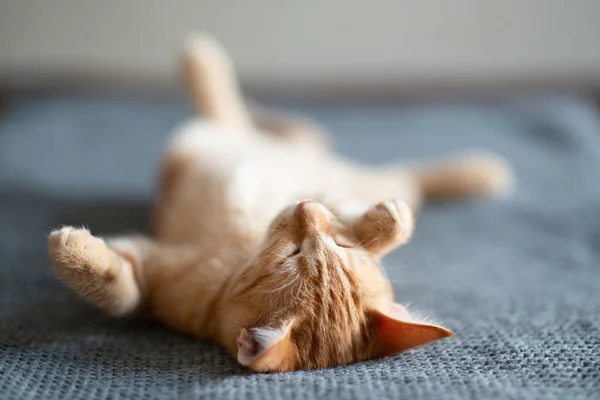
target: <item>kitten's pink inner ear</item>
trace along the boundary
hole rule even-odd
[[[272,371],[283,372],[292,370],[294,365],[293,353],[290,338],[290,324],[281,328],[260,328],[242,329],[237,339],[238,349],[237,360],[243,365],[257,372],[267,372]]]
[[[393,303],[389,310],[388,315],[396,319],[406,321],[410,321],[411,318],[409,313],[406,307],[402,305],[397,303]]]
[[[375,352],[377,356],[389,356],[446,337],[455,336],[452,332],[440,326],[418,323],[399,319],[378,311],[374,311],[373,317],[376,333],[376,339]],[[404,311],[406,314],[406,310],[401,306]],[[399,308],[396,312],[401,311]]]

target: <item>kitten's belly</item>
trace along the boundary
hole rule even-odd
[[[157,228],[159,237],[172,241],[191,241],[202,240],[220,247],[226,245],[254,244],[261,240],[269,223],[276,214],[289,204],[299,199],[321,197],[322,181],[316,178],[323,175],[323,162],[315,155],[305,149],[299,149],[274,143],[261,137],[240,134],[219,126],[203,123],[195,123],[185,128],[176,138],[167,154],[187,156],[186,168],[167,202],[162,205],[161,216]]]

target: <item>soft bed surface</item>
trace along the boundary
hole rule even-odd
[[[427,205],[420,215],[414,240],[387,258],[385,263],[395,287],[397,300],[429,312],[458,335],[394,357],[323,370],[282,374],[252,374],[237,365],[216,346],[149,323],[107,318],[75,297],[53,276],[46,252],[46,234],[60,224],[86,225],[97,235],[145,230],[161,148],[169,131],[190,114],[183,102],[154,100],[124,100],[109,96],[84,99],[61,97],[19,100],[0,121],[0,399],[221,398],[343,399],[360,398],[486,399],[490,398],[547,399],[600,398],[600,123],[593,104],[580,97],[534,96],[489,104],[416,107],[385,106],[369,107],[296,107],[329,128],[340,153],[371,164],[446,155],[473,148],[485,148],[503,155],[514,165],[519,184],[510,198],[489,202],[477,201]]]

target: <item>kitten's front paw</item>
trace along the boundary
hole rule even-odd
[[[398,199],[392,199],[377,204],[367,211],[367,216],[380,233],[394,234],[398,240],[405,241],[412,235],[414,225],[412,212],[406,203]]]
[[[119,264],[118,256],[113,251],[108,248],[103,240],[94,236],[86,229],[76,229],[72,227],[63,227],[62,229],[53,231],[49,237],[49,254],[54,266],[54,270],[60,277],[69,281],[87,279],[107,281],[111,281],[115,279]]]

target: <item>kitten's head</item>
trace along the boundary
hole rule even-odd
[[[406,206],[399,202],[388,202],[377,205],[351,223],[345,223],[318,202],[303,201],[284,210],[272,222],[262,251],[240,278],[237,291],[233,299],[242,328],[237,339],[237,358],[240,363],[256,371],[288,371],[298,369],[311,369],[344,364],[369,358],[394,354],[452,334],[449,330],[437,326],[414,322],[403,307],[394,303],[391,288],[378,262],[383,254],[407,240],[412,230],[412,215]]]

